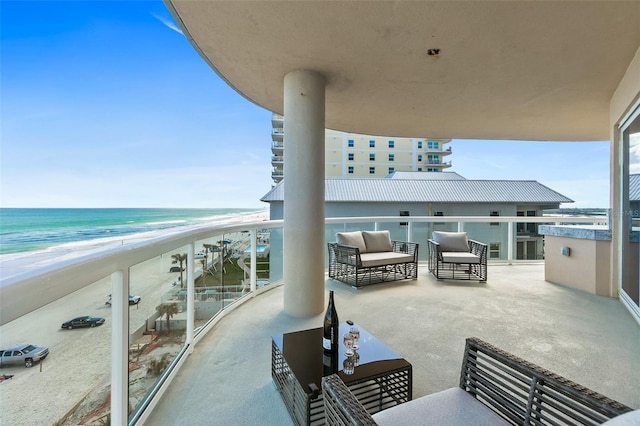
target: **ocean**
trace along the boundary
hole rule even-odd
[[[0,208],[0,259],[9,254],[48,250],[60,246],[68,246],[74,243],[88,242],[103,239],[114,239],[146,232],[203,224],[209,222],[222,222],[245,215],[262,213],[266,210],[233,208],[217,209],[116,208]]]

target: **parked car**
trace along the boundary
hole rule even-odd
[[[176,266],[173,266],[172,268],[171,266],[169,272],[181,272],[180,267]]]
[[[133,295],[129,294],[129,305],[135,305],[139,303],[141,299],[141,297],[136,295]],[[108,295],[108,299],[105,303],[105,304],[110,305],[112,304],[111,300],[112,298],[111,294]]]
[[[98,326],[104,324],[105,320],[104,318],[91,316],[81,316],[72,319],[61,324],[61,328],[65,329],[69,329],[85,327],[93,327]]]
[[[49,349],[46,347],[41,347],[30,344],[20,344],[4,350],[0,350],[0,366],[3,366],[11,364],[24,363],[25,367],[29,368],[33,366],[34,362],[42,361],[49,353]]]

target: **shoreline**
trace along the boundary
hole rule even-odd
[[[130,234],[122,236],[106,237],[65,243],[38,250],[10,253],[0,255],[0,288],[3,286],[2,282],[8,278],[57,263],[120,246],[124,246],[171,233],[197,228],[207,224],[216,224],[263,221],[269,220],[269,210],[245,213],[224,215],[216,219],[212,218],[208,221],[202,223],[179,226]]]

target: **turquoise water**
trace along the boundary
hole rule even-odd
[[[44,249],[62,244],[108,237],[117,237],[145,232],[198,224],[213,221],[221,221],[239,215],[262,211],[257,209],[161,209],[139,208],[60,209],[42,208],[0,208],[0,254],[17,253]]]

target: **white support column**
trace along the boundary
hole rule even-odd
[[[464,222],[457,222],[457,226],[458,232],[464,232]]]
[[[325,253],[324,212],[325,158],[325,79],[320,73],[306,70],[296,70],[288,73],[284,78],[284,137],[286,153],[284,159],[286,174],[284,181],[284,241],[283,246],[284,312],[294,317],[309,317],[321,313],[324,308],[324,259]]]
[[[508,225],[508,229],[507,250],[507,256],[508,264],[511,265],[513,260],[513,253],[514,229],[515,223],[513,222],[509,222]]]
[[[111,334],[112,338],[111,353],[111,424],[126,425],[128,416],[128,372],[129,316],[128,293],[129,281],[128,272],[116,271],[111,274]]]
[[[193,343],[195,324],[195,309],[194,296],[195,292],[194,287],[194,252],[195,250],[194,243],[189,243],[187,247],[187,308],[186,306],[187,315],[186,344],[190,345]],[[190,347],[191,353],[194,347]],[[205,272],[203,268],[203,275]]]

